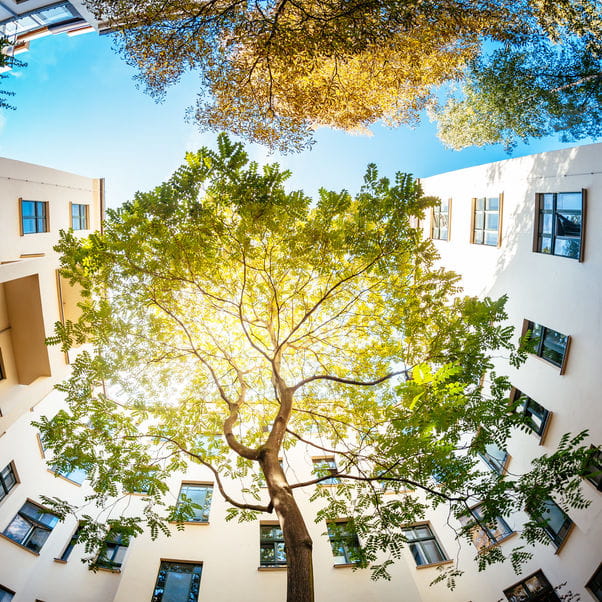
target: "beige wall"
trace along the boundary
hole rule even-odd
[[[511,441],[509,471],[520,472],[534,455],[553,450],[563,432],[590,429],[592,443],[602,444],[602,425],[598,411],[602,378],[598,356],[602,337],[602,246],[597,239],[597,225],[602,223],[602,145],[591,145],[452,172],[423,180],[426,193],[452,199],[451,241],[437,243],[443,264],[462,274],[467,294],[509,295],[509,322],[519,328],[525,317],[573,336],[566,373],[561,376],[558,369],[533,356],[517,371],[501,363],[499,368],[510,375],[513,383],[554,413],[543,445],[533,434],[517,433]],[[56,525],[39,558],[0,538],[0,583],[18,592],[14,602],[31,602],[37,598],[50,602],[149,602],[161,559],[203,562],[200,600],[211,602],[280,601],[284,599],[286,571],[259,571],[259,520],[248,523],[225,522],[226,504],[215,491],[208,525],[191,525],[153,542],[146,534],[132,541],[121,573],[91,573],[78,561],[78,547],[66,564],[55,563],[75,528],[74,522]],[[55,271],[58,263],[51,250],[59,227],[68,227],[68,202],[90,202],[93,229],[98,227],[98,181],[4,160],[0,164],[0,252],[0,259],[18,261],[0,265],[0,283],[37,274],[42,302],[43,325],[47,336],[59,314]],[[509,565],[497,566],[480,575],[474,568],[475,549],[465,543],[459,548],[444,514],[435,511],[427,518],[445,551],[465,573],[452,593],[442,585],[428,587],[438,573],[436,567],[419,569],[407,549],[393,569],[391,582],[371,582],[368,571],[334,567],[325,525],[307,521],[313,538],[317,601],[495,602],[503,597],[503,590],[519,580]],[[53,349],[48,350],[52,377],[40,377],[28,386],[19,385],[13,373],[10,331],[2,331],[9,320],[4,291],[0,286],[0,343],[9,377],[0,383],[0,401],[6,433],[0,437],[0,468],[14,460],[21,482],[0,504],[0,532],[4,529],[27,498],[39,501],[41,495],[65,496],[76,503],[87,491],[49,473],[37,447],[31,419],[56,412],[63,405],[59,393],[53,392],[38,404],[65,370],[64,356]],[[551,547],[537,546],[523,576],[541,568],[554,585],[567,580],[567,588],[580,593],[584,602],[593,598],[583,589],[602,558],[602,495],[585,481],[584,486],[593,502],[590,508],[570,513],[576,527],[558,555]],[[574,260],[532,253],[534,194],[588,189],[585,260],[581,263]],[[470,245],[471,198],[504,194],[503,234],[500,248]],[[16,200],[19,196],[51,202],[51,234],[18,236],[18,207]],[[311,453],[299,447],[286,456],[297,478],[311,477]],[[212,476],[196,466],[187,473],[173,477],[169,492],[175,502],[182,480],[212,481]],[[317,506],[309,500],[310,491],[296,493],[307,517],[314,517]],[[135,496],[115,512],[135,512],[143,501]],[[523,516],[508,517],[509,526],[519,529]],[[23,253],[46,253],[44,257],[21,259]],[[503,545],[507,549],[518,542],[518,534]],[[19,179],[7,183],[6,173],[16,174]],[[73,299],[67,295],[68,312],[73,308]],[[235,495],[240,485],[231,483]]]
[[[57,293],[58,256],[53,249],[61,229],[66,230],[71,226],[70,203],[89,205],[89,229],[79,232],[83,235],[100,228],[102,206],[101,191],[102,181],[23,162],[0,158],[0,344],[7,378],[0,381],[0,433],[6,430],[22,413],[40,401],[63,376],[66,368],[65,355],[56,347],[45,347],[44,338],[53,334],[53,324],[61,319],[61,303],[65,304],[67,317],[74,317],[74,296],[67,293],[61,301]],[[49,232],[21,235],[20,198],[48,203]]]
[[[598,225],[602,223],[602,143],[500,162],[439,175],[422,180],[425,193],[452,200],[450,241],[436,241],[442,264],[461,274],[466,294],[496,297],[508,294],[508,322],[520,332],[523,320],[528,319],[572,337],[565,375],[560,375],[559,369],[532,355],[518,371],[499,361],[499,372],[509,375],[514,385],[553,413],[547,434],[541,445],[535,435],[519,431],[510,442],[508,471],[519,473],[526,468],[532,457],[555,450],[562,434],[589,429],[591,444],[602,445],[602,423],[599,410],[602,376],[600,354],[602,336],[602,244],[597,235]],[[566,588],[581,594],[583,600],[593,599],[584,587],[602,560],[602,494],[584,480],[584,491],[592,501],[590,509],[570,512],[575,528],[558,554],[550,547],[538,546],[523,575],[542,569],[553,584],[569,581]],[[532,252],[536,193],[577,191],[587,189],[584,261]],[[509,567],[495,567],[481,575],[475,574],[472,562],[475,550],[462,549],[459,565],[468,574],[459,580],[457,594],[446,596],[446,600],[494,601],[502,597],[502,590],[520,580]],[[470,244],[472,198],[498,196],[501,192],[503,196],[502,242],[499,248]],[[448,550],[454,546],[442,515],[433,519]],[[524,516],[509,517],[508,523],[518,529]],[[509,551],[516,543],[515,538],[502,546]],[[424,600],[440,600],[431,591]]]

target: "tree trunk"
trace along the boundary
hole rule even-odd
[[[276,455],[272,453],[266,453],[260,460],[273,506],[278,517],[283,534],[286,548],[287,568],[287,602],[314,602],[314,596],[312,552],[313,543],[305,524],[303,517],[287,481]]]

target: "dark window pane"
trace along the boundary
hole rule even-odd
[[[602,563],[600,565],[586,586],[590,591],[595,598],[601,602],[602,602]]]
[[[197,602],[199,593],[202,565],[185,563],[171,562],[163,561],[160,566],[155,588],[151,602]]]
[[[581,193],[559,193],[543,195],[543,205],[540,200],[539,219],[537,223],[539,245],[537,251],[570,258],[579,259],[581,252],[582,224],[583,198]]]
[[[567,337],[555,331],[546,328],[544,335],[542,357],[559,366],[561,365],[566,347]]]
[[[35,528],[31,534],[29,538],[24,544],[26,547],[36,552],[39,552],[50,535],[50,531],[45,529],[39,528]]]

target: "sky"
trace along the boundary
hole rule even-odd
[[[91,177],[105,177],[108,205],[114,207],[133,197],[136,191],[149,190],[167,179],[181,163],[186,151],[215,145],[216,133],[200,133],[197,127],[185,120],[186,109],[194,103],[198,88],[196,75],[188,74],[170,89],[164,102],[158,104],[136,85],[135,72],[113,51],[111,37],[91,33],[74,37],[56,35],[32,41],[29,52],[19,55],[28,66],[10,72],[0,87],[16,92],[10,100],[17,110],[0,110],[0,156],[47,166]],[[550,138],[518,145],[510,155],[500,146],[453,151],[444,147],[437,139],[435,126],[426,119],[415,130],[404,126],[393,129],[375,126],[371,137],[324,129],[318,130],[313,149],[295,155],[279,156],[258,145],[249,148],[250,157],[261,163],[277,161],[294,173],[288,186],[314,195],[319,188],[359,190],[367,164],[375,162],[383,175],[391,176],[399,170],[421,177],[474,165],[571,146]]]

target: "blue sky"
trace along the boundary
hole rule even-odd
[[[11,102],[17,106],[17,111],[3,110],[0,116],[0,156],[48,166],[89,176],[106,178],[108,204],[113,207],[132,197],[136,190],[148,190],[168,178],[181,162],[186,151],[214,144],[216,134],[199,132],[195,125],[184,122],[185,111],[194,101],[197,88],[195,74],[190,74],[169,90],[165,102],[158,104],[135,85],[133,70],[113,51],[110,37],[92,33],[71,38],[65,35],[51,36],[32,42],[30,52],[20,55],[29,65],[10,74],[2,86],[16,93]],[[390,175],[397,171],[406,171],[420,177],[473,165],[570,146],[552,138],[518,146],[510,156],[501,147],[473,148],[458,152],[447,149],[437,140],[435,127],[426,119],[416,130],[405,127],[393,129],[376,126],[372,137],[351,135],[324,129],[318,131],[317,142],[309,152],[283,157],[268,154],[264,148],[255,145],[249,152],[258,162],[277,161],[294,172],[289,186],[303,189],[312,194],[321,186],[333,189],[346,188],[353,192],[359,188],[366,165],[375,162],[383,174]]]

